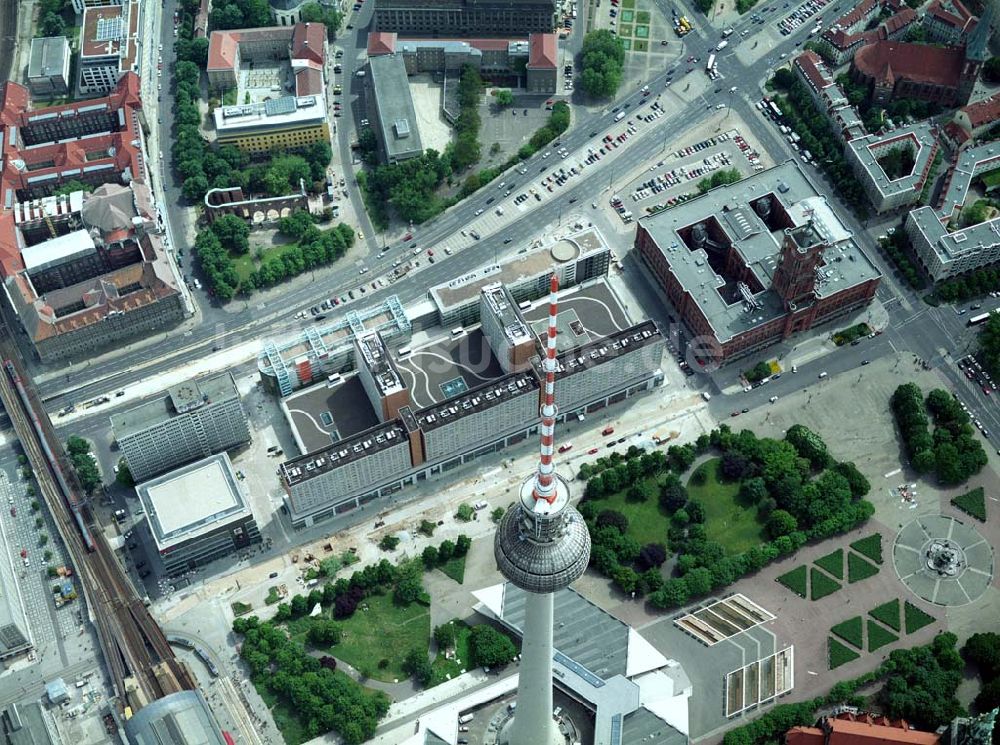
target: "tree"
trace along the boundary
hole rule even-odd
[[[327,28],[328,39],[332,43],[335,39],[336,33],[340,26],[342,21],[342,14],[333,7],[318,4],[314,2],[303,4],[300,9],[300,18],[301,22],[318,23],[323,23]]]
[[[502,89],[496,92],[495,98],[496,104],[501,107],[504,108],[512,106],[514,102],[514,97],[512,92],[508,89]]]
[[[628,520],[625,515],[620,512],[609,509],[605,509],[600,512],[597,517],[595,523],[597,528],[609,526],[616,528],[622,535],[628,530]]]
[[[642,480],[633,484],[629,489],[626,496],[627,500],[633,502],[645,502],[657,496],[658,491],[656,485],[652,481]]]
[[[279,219],[278,225],[278,229],[281,233],[290,237],[296,240],[300,240],[305,234],[308,229],[314,225],[314,221],[312,216],[307,210],[295,210],[290,214]]]
[[[310,625],[307,634],[308,641],[315,646],[328,646],[340,643],[342,631],[339,624],[334,621],[327,619],[314,619]]]
[[[669,474],[666,482],[661,489],[660,498],[660,505],[669,512],[673,512],[684,507],[688,500],[688,496],[686,488],[682,485],[679,479],[673,474]]]
[[[426,536],[432,537],[437,525],[433,522],[425,519],[421,521],[417,531]]]
[[[621,83],[624,58],[624,47],[620,39],[609,30],[601,29],[587,34],[584,39],[582,50],[582,59],[581,86],[589,95],[599,98],[610,98],[616,93]]]
[[[379,544],[379,548],[384,551],[393,551],[399,544],[400,540],[396,535],[388,534],[382,538]]]
[[[785,510],[779,509],[770,514],[767,524],[767,532],[772,539],[787,535],[796,530],[798,526],[795,517]]]
[[[116,474],[116,481],[121,485],[127,487],[131,487],[135,486],[135,482],[130,470],[124,457],[119,460],[117,473]]]
[[[768,496],[768,491],[763,478],[757,477],[746,480],[740,485],[740,495],[741,499],[751,504],[758,504]]]
[[[1000,677],[1000,634],[993,632],[983,632],[974,634],[970,637],[963,648],[962,653],[968,661],[978,666],[981,677],[985,680]]]
[[[474,510],[471,505],[464,503],[458,507],[456,514],[456,518],[464,522],[468,522],[472,520]]]
[[[433,673],[432,668],[427,658],[426,652],[422,652],[418,649],[412,649],[405,657],[402,666],[403,670],[413,677],[421,686],[426,686],[430,681]]]
[[[290,605],[291,613],[293,617],[300,617],[306,614],[310,610],[307,597],[299,594],[292,597]]]
[[[432,546],[426,546],[422,553],[422,560],[425,567],[429,570],[435,568],[439,562],[438,551],[436,547]]]
[[[483,666],[492,667],[505,664],[513,660],[517,653],[515,646],[509,637],[486,624],[473,626],[470,637],[470,649],[475,666]]]
[[[435,627],[433,635],[440,651],[454,646],[457,636],[457,630],[454,621]]]
[[[641,568],[648,569],[659,567],[664,563],[667,557],[666,547],[660,543],[648,543],[642,547],[639,556],[638,562]]]
[[[491,521],[498,524],[504,516],[505,512],[504,508],[498,507],[491,511],[490,515]]]
[[[982,69],[984,78],[991,82],[1000,82],[1000,57],[994,57],[989,58],[984,64]]]
[[[47,12],[39,19],[39,35],[45,37],[53,37],[64,36],[66,32],[66,26],[61,16],[57,13]]]
[[[423,588],[419,577],[408,576],[401,579],[397,582],[394,592],[394,600],[399,604],[405,606],[410,604],[419,598],[423,592]]]
[[[800,424],[795,424],[786,431],[785,439],[794,446],[800,456],[808,460],[814,469],[821,469],[826,467],[832,460],[827,450],[827,446],[819,435]]]
[[[728,451],[723,454],[720,466],[720,471],[724,480],[729,481],[740,481],[748,475],[752,468],[752,463],[743,454],[733,451]]]
[[[455,554],[456,544],[446,538],[439,546],[438,549],[439,562],[444,563],[450,560]]]
[[[466,555],[471,546],[471,538],[464,534],[458,534],[460,535],[456,538],[454,554],[460,557]]]

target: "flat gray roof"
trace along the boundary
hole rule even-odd
[[[816,289],[818,297],[824,297],[881,276],[879,271],[840,220],[831,206],[794,160],[752,175],[734,184],[718,187],[701,196],[657,214],[641,218],[639,224],[649,232],[679,282],[698,304],[721,343],[783,315],[785,311],[782,300],[771,287],[786,227],[802,226],[811,221],[830,244],[824,253]],[[756,307],[748,311],[734,279],[721,276],[713,266],[720,252],[714,249],[731,244],[758,284],[757,291],[751,290]],[[693,235],[698,224],[704,225],[707,240],[704,247],[697,247]],[[767,222],[759,213],[765,197],[771,200],[771,216]],[[714,250],[711,259],[706,248]]]
[[[0,732],[5,733],[7,745],[52,745],[53,741],[49,733],[49,729],[45,721],[41,706],[37,701],[26,704],[11,703],[3,712],[4,722],[0,723]]]
[[[687,745],[688,737],[667,723],[662,719],[643,706],[624,716],[621,743],[656,743],[656,745]]]
[[[220,523],[252,515],[245,496],[240,488],[228,454],[223,452],[195,462],[138,485],[136,490],[158,548],[162,550],[212,531]]]
[[[318,450],[342,439],[348,438],[378,425],[379,421],[357,374],[351,373],[338,383],[319,383],[292,394],[281,402],[286,412],[296,440],[304,454]]]
[[[60,74],[64,71],[66,56],[70,53],[68,41],[65,36],[37,38],[31,40],[30,56],[28,70],[28,79],[36,77],[47,77]]]
[[[169,420],[178,415],[175,405],[179,404],[189,411],[197,406],[190,396],[195,395],[204,403],[211,403],[239,395],[232,373],[227,372],[188,381],[172,387],[159,397],[122,412],[111,414],[110,419],[117,440]]]
[[[27,628],[18,596],[16,586],[16,579],[13,575],[8,573],[10,566],[8,562],[1,562],[0,567],[0,658],[28,649],[31,645],[26,635]]]
[[[396,361],[404,382],[409,389],[414,410],[430,407],[490,381],[500,378],[505,374],[481,331],[478,327],[457,338],[441,338],[432,343],[413,350],[409,357]]]
[[[391,54],[373,57],[368,60],[377,107],[382,139],[389,159],[421,152],[422,148],[417,121],[402,54]]]

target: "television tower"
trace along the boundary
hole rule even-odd
[[[494,550],[499,570],[512,583],[526,592],[525,616],[522,631],[522,658],[514,719],[501,735],[501,741],[513,745],[548,745],[561,741],[553,717],[552,687],[553,639],[553,593],[568,586],[583,574],[589,562],[590,537],[582,516],[570,503],[569,485],[555,472],[553,461],[555,420],[557,415],[554,393],[558,278],[553,274],[550,285],[549,318],[544,368],[545,384],[541,409],[540,461],[536,472],[521,484],[518,503],[504,515],[495,535]]]

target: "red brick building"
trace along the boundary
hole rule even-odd
[[[905,720],[891,720],[887,717],[868,714],[845,714],[834,717],[825,717],[819,721],[815,727],[795,727],[786,732],[785,745],[939,745],[941,738],[938,734],[911,729]]]

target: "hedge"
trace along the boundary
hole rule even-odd
[[[863,649],[863,619],[858,615],[832,627],[831,632],[859,649]]]
[[[828,637],[828,654],[829,668],[832,670],[842,665],[853,661],[859,658],[860,654],[851,649],[832,637]]]
[[[882,541],[882,534],[876,533],[849,544],[854,550],[878,564],[883,564]]]
[[[843,580],[843,549],[838,548],[837,550],[814,561],[814,563],[837,579]]]
[[[986,506],[983,487],[978,487],[970,491],[956,497],[951,500],[951,504],[981,522],[986,522],[987,517],[986,510]]]
[[[807,598],[807,567],[802,565],[776,578],[777,581],[787,587],[802,598]]]
[[[848,552],[848,582],[853,583],[864,580],[877,574],[880,569],[852,552]]]
[[[904,604],[904,610],[905,630],[906,634],[910,634],[930,624],[935,622],[936,619],[919,608],[906,601]]]
[[[882,647],[898,640],[898,636],[894,634],[880,625],[869,619],[867,623],[868,639],[868,651],[873,652]]]
[[[811,600],[815,601],[827,596],[840,589],[841,585],[819,570],[812,568],[810,574],[810,590]]]

